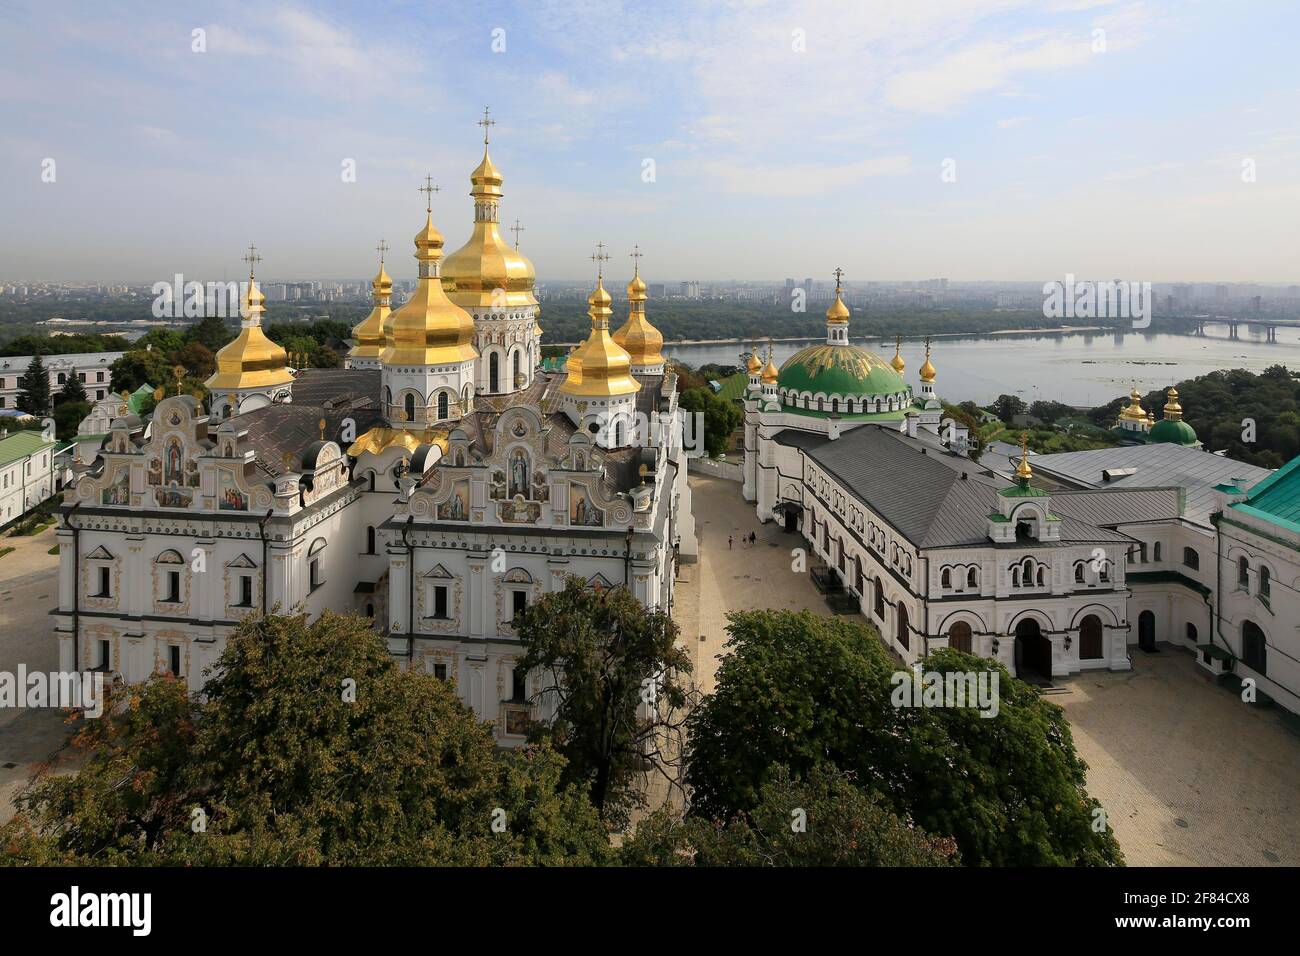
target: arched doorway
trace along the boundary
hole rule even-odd
[[[499,356],[497,352],[492,352],[489,357],[489,392],[496,393],[499,391]]]
[[[1050,640],[1043,634],[1038,621],[1032,618],[1025,618],[1017,624],[1015,631],[1015,658],[1017,675],[1020,679],[1033,683],[1050,683],[1052,662],[1052,649]]]
[[[949,631],[949,648],[966,653],[972,653],[972,630],[968,622],[958,621],[952,625]]]
[[[1138,644],[1141,649],[1148,652],[1155,652],[1155,620],[1153,612],[1149,610],[1144,610],[1139,614],[1138,629]]]
[[[1094,660],[1104,658],[1103,624],[1097,615],[1088,615],[1081,621],[1079,629],[1080,641],[1080,659],[1085,660]]]
[[[1257,673],[1266,676],[1267,672],[1267,641],[1263,631],[1254,621],[1245,621],[1242,625],[1242,662]]]

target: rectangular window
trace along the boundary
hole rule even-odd
[[[180,603],[180,573],[177,571],[167,571],[167,591],[164,600],[167,603]]]
[[[168,667],[171,673],[177,677],[181,677],[181,648],[177,645],[168,645]]]
[[[239,579],[240,588],[239,593],[239,606],[246,607],[251,607],[253,603],[253,578],[249,575],[241,575]]]
[[[107,640],[99,640],[99,669],[103,671],[108,671],[111,665],[110,642]]]
[[[99,588],[98,592],[95,596],[104,598],[111,597],[111,582],[110,567],[102,566],[98,569],[99,583]]]
[[[439,585],[434,587],[434,618],[445,619],[448,617],[448,587]]]
[[[434,675],[438,680],[445,681],[447,678],[447,665],[444,663],[435,663],[433,670]]]
[[[323,583],[320,576],[319,564],[318,559],[313,559],[309,565],[309,584],[310,590],[314,591]]]
[[[526,592],[519,590],[512,591],[513,611],[513,619],[517,621],[521,617],[527,606],[527,597]]]
[[[517,667],[513,670],[512,677],[512,692],[511,701],[516,702],[524,702],[526,699],[526,674],[521,668]]]

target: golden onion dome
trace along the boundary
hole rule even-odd
[[[763,364],[756,352],[752,351],[746,364],[747,371],[751,374],[759,373],[762,370]]]
[[[416,290],[409,300],[390,314],[386,323],[386,346],[379,358],[384,365],[426,365],[451,364],[478,358],[478,352],[474,345],[475,327],[470,314],[450,301],[444,291],[438,275],[438,263],[442,256],[443,238],[433,225],[430,214],[423,229],[415,236],[415,258],[420,262],[420,275]]]
[[[924,383],[933,383],[937,374],[934,366],[930,360],[928,350],[927,351],[926,360],[918,372],[920,380]]]
[[[1022,485],[1027,484],[1033,475],[1032,469],[1028,462],[1028,449],[1027,447],[1028,437],[1027,433],[1022,433],[1021,438],[1021,459],[1015,471],[1015,476]]]
[[[630,354],[633,366],[654,366],[664,364],[665,360],[662,354],[663,336],[648,320],[645,313],[646,283],[639,277],[639,267],[627,287],[629,314],[627,321],[613,334],[614,341]]]
[[[1143,408],[1141,404],[1141,394],[1135,384],[1130,396],[1130,404],[1120,411],[1120,421],[1127,421],[1146,422],[1150,420],[1150,416]]]
[[[890,361],[891,366],[900,376],[905,370],[905,362],[901,355],[901,336],[896,336],[896,351],[895,355]]]
[[[288,358],[286,350],[266,337],[261,327],[261,317],[265,310],[265,299],[251,273],[245,298],[243,327],[235,338],[220,349],[215,357],[217,370],[205,382],[207,389],[242,389],[272,387],[290,383],[295,379],[287,367]]]
[[[631,394],[640,390],[641,386],[630,374],[631,356],[610,335],[608,328],[611,298],[603,286],[603,281],[598,278],[598,285],[588,298],[592,328],[589,336],[570,358],[566,366],[570,373],[561,387],[562,393],[579,396],[615,396]]]
[[[828,323],[839,324],[847,323],[850,317],[850,311],[843,301],[841,291],[837,284],[834,303],[827,309],[826,316]]]
[[[779,371],[769,355],[768,361],[761,374],[761,380],[763,384],[775,384],[779,376]]]
[[[1167,392],[1167,402],[1164,408],[1164,419],[1175,421],[1181,420],[1183,410],[1179,400],[1179,396],[1176,387],[1170,387]]]
[[[391,277],[386,273],[382,258],[379,271],[372,281],[372,297],[374,306],[368,316],[352,329],[355,346],[349,352],[349,357],[378,359],[386,344],[385,325],[390,312],[390,306],[393,283]]]
[[[442,271],[442,284],[452,301],[464,308],[509,308],[538,305],[534,291],[536,272],[531,262],[502,238],[499,227],[498,206],[502,193],[502,175],[491,161],[486,144],[483,159],[471,175],[471,195],[475,201],[475,217],[472,234],[466,244],[446,258]]]

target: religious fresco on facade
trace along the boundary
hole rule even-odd
[[[528,455],[521,449],[516,448],[509,456],[508,497],[513,498],[517,496],[525,498],[530,497],[530,474]]]
[[[248,507],[248,497],[238,486],[234,474],[226,469],[219,469],[217,496],[219,510],[238,511],[246,511]]]
[[[184,484],[182,445],[178,440],[172,439],[166,443],[163,464],[163,484]]]
[[[121,468],[113,482],[101,491],[101,504],[106,505],[126,505],[130,504],[129,487],[129,469]]]
[[[591,502],[586,489],[579,485],[573,484],[570,488],[570,525],[579,526],[599,527],[604,525],[604,512]]]
[[[540,519],[541,511],[541,506],[538,502],[525,500],[517,496],[509,501],[498,502],[497,511],[500,520],[507,523],[535,523]]]
[[[155,501],[160,507],[171,508],[188,508],[192,501],[193,492],[189,489],[168,487],[155,489]]]
[[[437,516],[439,520],[464,521],[469,520],[469,482],[465,478],[454,482],[452,486],[452,491],[448,500],[437,505]]]

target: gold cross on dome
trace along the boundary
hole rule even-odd
[[[644,255],[639,252],[639,244],[634,244],[634,250],[630,255],[634,260],[634,274],[639,274],[639,259]]]
[[[381,239],[379,243],[376,247],[376,251],[380,252],[380,257],[381,265],[383,265],[386,252],[390,248],[385,240]]]
[[[608,261],[610,256],[603,251],[605,247],[603,242],[596,243],[596,253],[591,256],[592,261],[596,262],[598,269],[598,279],[603,278],[603,262]]]
[[[417,189],[427,195],[426,211],[431,213],[431,198],[433,193],[440,191],[440,187],[433,185],[431,176],[427,175],[425,178],[426,185]]]
[[[519,246],[519,234],[526,229],[520,225],[518,218],[516,219],[514,224],[510,229],[515,235],[515,249],[518,250]]]
[[[837,284],[836,286],[837,290],[839,290],[844,272],[841,268],[837,267],[833,273],[835,275]]]
[[[243,261],[249,264],[250,270],[250,278],[253,277],[255,264],[261,261],[261,257],[257,255],[255,244],[251,244],[248,248],[248,253],[242,257]]]
[[[489,130],[490,126],[495,125],[496,121],[489,118],[490,111],[490,107],[485,107],[483,116],[484,118],[476,123],[484,128],[484,141],[485,147],[489,142]]]

